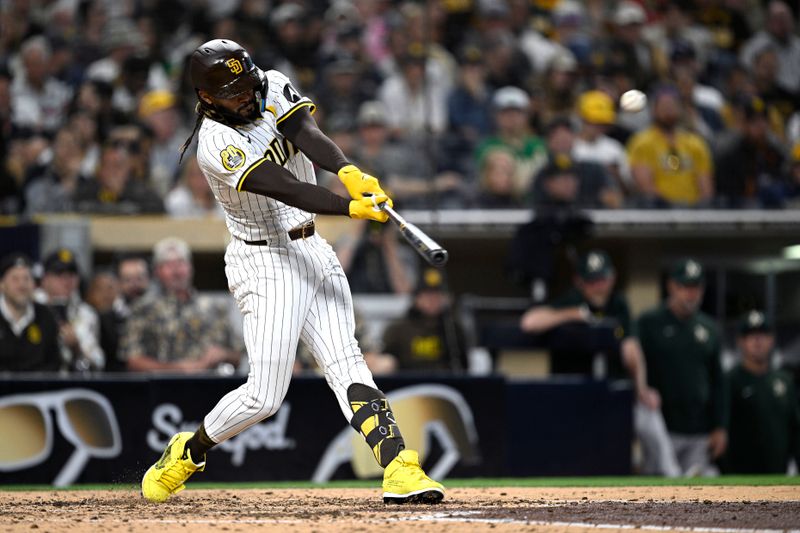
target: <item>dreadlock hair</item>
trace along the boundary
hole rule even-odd
[[[195,111],[197,116],[195,124],[191,133],[182,146],[181,146],[180,150],[179,165],[181,162],[186,150],[190,145],[195,135],[199,129],[206,114],[201,110],[201,105],[199,101],[195,108]]]

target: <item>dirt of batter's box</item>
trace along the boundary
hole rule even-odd
[[[146,503],[134,488],[106,491],[0,492],[0,533],[37,530],[50,532],[109,531],[117,533],[152,533],[156,531],[225,531],[248,533],[255,531],[298,532],[323,531],[327,532],[383,531],[389,528],[395,533],[410,531],[567,531],[571,533],[599,527],[650,527],[654,529],[713,527],[732,531],[750,529],[800,529],[800,486],[775,487],[631,487],[609,488],[456,488],[448,490],[445,501],[439,505],[383,505],[379,489],[187,490],[161,505]]]

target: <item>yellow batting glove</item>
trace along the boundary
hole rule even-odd
[[[378,181],[375,177],[365,174],[354,165],[348,165],[339,170],[338,175],[340,179],[345,186],[352,199],[361,199],[367,193],[378,195],[385,195]]]
[[[349,217],[356,219],[365,219],[372,220],[384,223],[388,220],[388,215],[378,207],[379,204],[386,203],[391,207],[393,204],[392,200],[384,194],[352,200],[349,205]]]

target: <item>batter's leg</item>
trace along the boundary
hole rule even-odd
[[[297,258],[294,251],[284,248],[249,246],[242,243],[229,261],[226,270],[231,288],[244,316],[243,329],[250,369],[247,382],[237,389],[225,395],[205,418],[202,427],[212,442],[219,443],[239,433],[248,427],[274,414],[280,406],[288,389],[304,317],[309,305],[311,293],[306,280],[296,272]]]
[[[308,345],[323,370],[326,380],[333,391],[343,413],[353,427],[363,435],[380,465],[385,468],[383,483],[383,497],[385,503],[411,503],[415,502],[438,503],[444,496],[444,487],[427,476],[421,468],[417,451],[404,449],[404,443],[390,406],[384,394],[378,390],[364,360],[354,335],[355,324],[352,300],[346,277],[336,258],[331,252],[330,266],[325,271],[325,277],[312,302],[303,329],[302,338]]]

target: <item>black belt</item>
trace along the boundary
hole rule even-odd
[[[313,236],[315,233],[315,225],[313,221],[302,226],[289,230],[288,235],[291,241],[303,239]],[[270,242],[266,240],[249,241],[245,240],[244,243],[250,245],[268,245]]]

